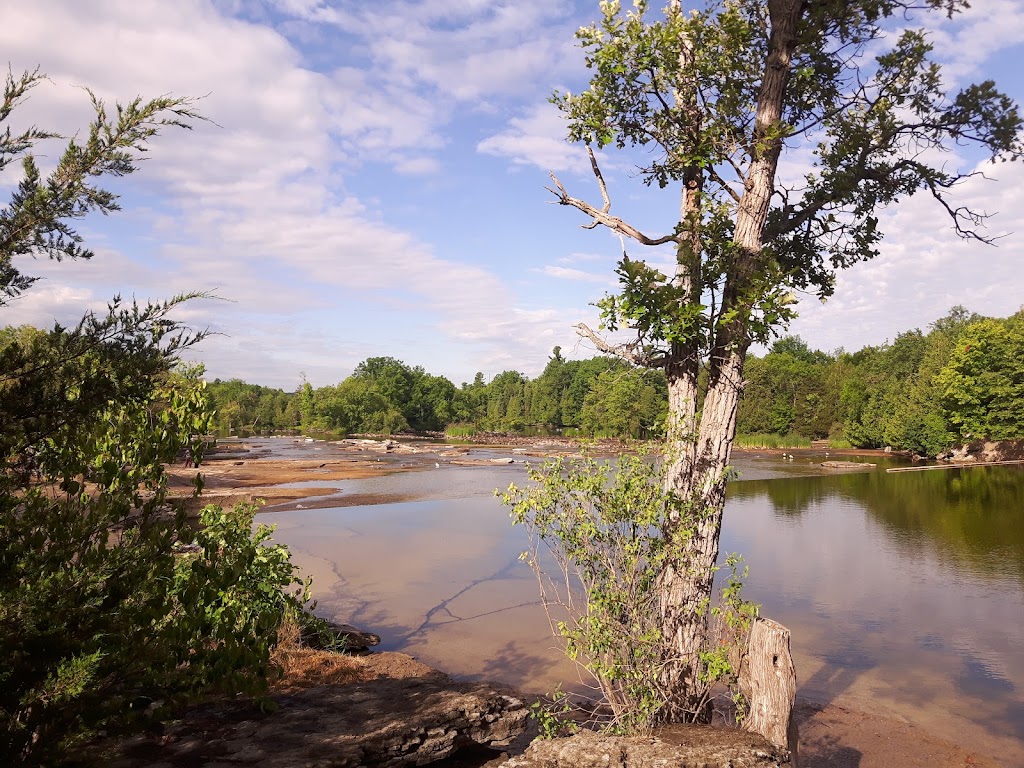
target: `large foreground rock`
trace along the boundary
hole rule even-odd
[[[506,762],[502,768],[773,768],[791,765],[789,753],[770,744],[759,736],[736,729],[728,729],[705,726],[678,727],[662,734],[662,738],[614,737],[583,731],[569,738],[534,741],[523,754]]]
[[[524,703],[503,687],[479,683],[455,683],[440,675],[399,679],[380,679],[347,685],[311,688],[293,694],[276,696],[280,708],[270,715],[241,717],[225,712],[207,711],[205,723],[193,722],[157,741],[142,738],[124,746],[121,758],[109,764],[118,768],[226,768],[230,766],[258,766],[264,768],[355,768],[360,765],[388,767],[422,765],[447,757],[460,746],[474,743],[493,748],[506,746],[526,729],[528,712]]]

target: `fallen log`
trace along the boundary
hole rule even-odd
[[[980,462],[962,461],[941,465],[932,465],[917,467],[902,467],[890,468],[886,470],[889,473],[935,470],[942,470],[956,468],[965,468],[989,466],[1006,465],[1024,464],[1024,459],[1011,460]]]

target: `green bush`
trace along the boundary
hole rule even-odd
[[[686,505],[661,488],[657,465],[643,456],[620,455],[614,462],[558,458],[528,472],[532,485],[521,489],[512,484],[500,499],[511,508],[513,523],[526,526],[531,545],[521,556],[534,570],[553,632],[564,640],[566,654],[593,678],[605,708],[592,713],[609,731],[632,734],[650,733],[667,698],[661,675],[666,661],[678,655],[660,629],[660,578],[671,554],[661,529],[671,511],[686,515]],[[732,573],[722,591],[720,604],[711,609],[715,631],[694,665],[702,708],[709,703],[719,683],[735,690],[738,650],[744,643],[757,606],[742,600],[738,558],[731,556],[725,560]],[[540,722],[551,733],[571,697],[556,692],[554,710],[546,710]]]
[[[255,507],[242,507],[229,514],[208,506],[196,527],[168,505],[163,463],[173,461],[210,422],[199,371],[176,371],[166,357],[167,307],[120,310],[71,331],[38,332],[25,329],[0,335],[4,397],[0,401],[2,473],[0,477],[0,659],[0,764],[40,765],[57,762],[94,733],[130,730],[182,704],[219,691],[259,694],[265,690],[276,632],[288,606],[301,604],[302,596],[282,591],[295,585],[294,571],[284,547],[266,546],[270,529],[251,530]]]
[[[180,704],[218,691],[258,693],[266,688],[270,650],[285,607],[300,605],[303,595],[281,593],[295,582],[286,549],[265,546],[268,530],[251,531],[252,508],[229,514],[208,508],[197,531],[169,503],[164,465],[179,457],[196,436],[208,434],[211,415],[199,370],[180,366],[178,353],[203,338],[170,318],[174,309],[195,294],[144,306],[114,299],[105,316],[88,313],[73,329],[0,328],[0,765],[56,765],[93,734],[128,730]],[[71,223],[89,213],[117,211],[117,196],[97,185],[99,177],[131,174],[149,141],[166,127],[185,127],[199,118],[188,99],[167,97],[118,105],[113,115],[93,96],[95,115],[87,130],[69,140],[51,173],[43,175],[33,157],[34,146],[57,135],[34,126],[21,133],[0,130],[0,168],[19,160],[23,175],[0,214],[0,307],[29,290],[37,278],[20,272],[28,256],[61,260],[91,257]],[[0,108],[0,124],[44,77],[39,71],[7,76]],[[187,554],[180,548],[194,542],[197,549]]]

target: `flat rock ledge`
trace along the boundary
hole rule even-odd
[[[605,736],[589,731],[582,731],[568,738],[534,741],[524,753],[506,762],[501,768],[778,768],[791,766],[790,754],[785,750],[773,746],[758,735],[739,730],[704,726],[674,727],[661,738],[619,737]]]
[[[141,737],[122,745],[121,756],[107,763],[113,768],[220,768],[254,766],[261,768],[324,768],[391,767],[421,765],[448,757],[459,748],[473,743],[492,748],[504,748],[527,729],[528,709],[510,688],[482,683],[457,683],[440,676],[377,680],[340,686],[310,688],[294,694],[274,696],[280,708],[270,715],[242,717],[207,712],[198,716],[205,722],[187,724],[157,739]]]

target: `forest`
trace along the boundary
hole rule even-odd
[[[749,356],[737,420],[739,445],[773,444],[795,446],[826,438],[833,447],[890,448],[933,456],[952,445],[978,438],[1007,439],[1024,435],[1024,309],[1007,318],[987,318],[957,306],[928,326],[927,332],[915,329],[900,333],[890,342],[853,352],[812,350],[798,335],[778,338],[764,356]],[[483,372],[457,387],[450,380],[390,357],[371,357],[358,365],[352,375],[336,385],[314,388],[306,381],[293,393],[233,380],[208,383],[218,434],[295,430],[353,433],[446,432],[452,438],[486,432],[577,435],[595,437],[656,438],[664,433],[668,391],[662,370],[637,370],[616,357],[598,356],[583,360],[566,360],[556,346],[543,372],[533,380],[515,370],[503,371],[486,382]]]

